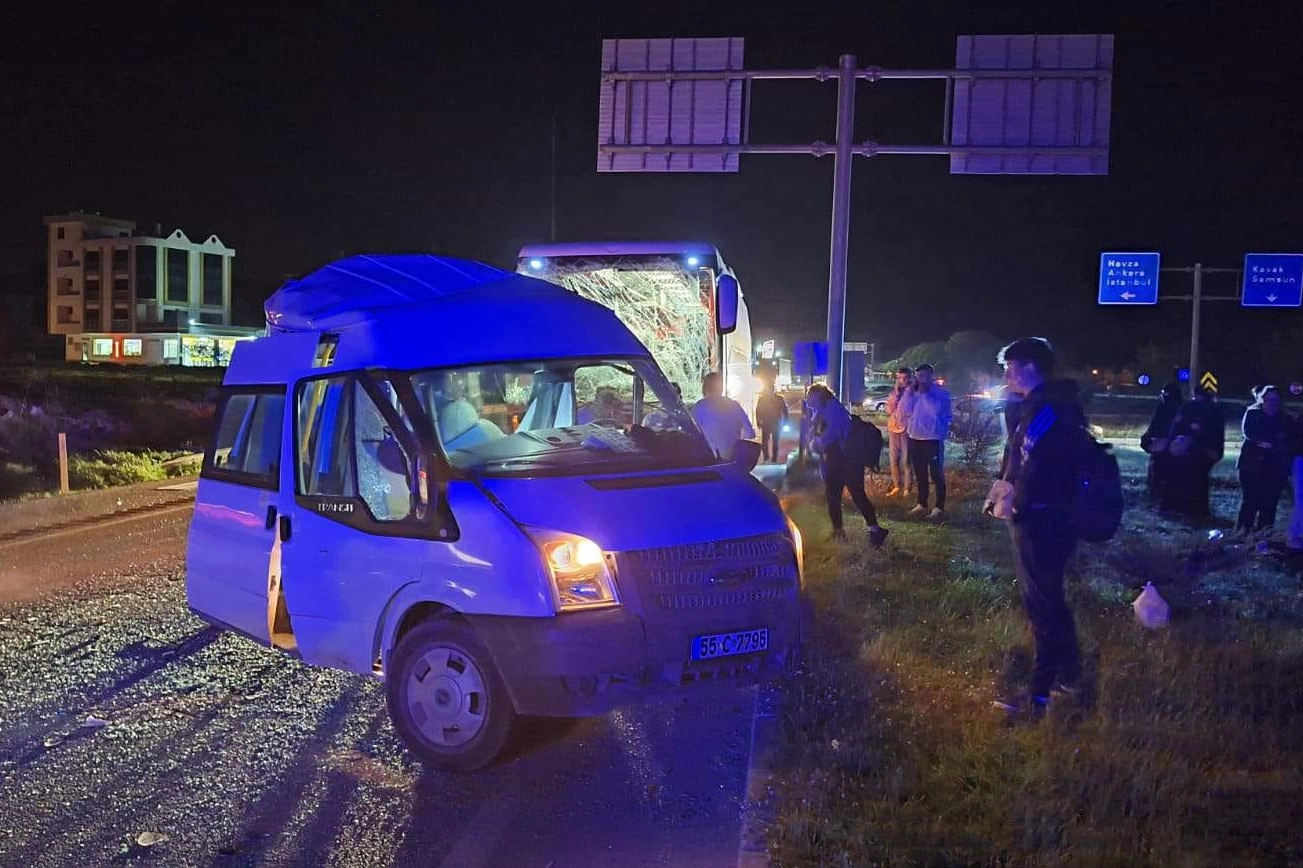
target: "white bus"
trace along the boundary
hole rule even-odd
[[[519,252],[517,272],[543,278],[612,309],[652,354],[671,381],[679,385],[688,404],[701,397],[701,380],[708,371],[723,372],[726,392],[752,414],[760,387],[752,372],[752,340],[747,307],[736,277],[713,245],[701,242],[593,242],[529,245]],[[721,337],[717,324],[718,289],[730,280],[737,286],[736,329]]]

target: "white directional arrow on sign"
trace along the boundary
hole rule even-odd
[[[1273,303],[1277,301],[1279,296],[1272,294],[1267,296],[1267,300]]]
[[[1129,301],[1137,296],[1133,293],[1128,291],[1121,294],[1121,298]]]

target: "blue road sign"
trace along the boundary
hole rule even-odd
[[[1176,375],[1178,382],[1190,382],[1190,369],[1187,367],[1183,367],[1176,370]]]
[[[1160,254],[1156,252],[1145,253],[1107,252],[1101,254],[1100,262],[1098,303],[1102,305],[1155,305],[1158,301]]]
[[[1300,307],[1303,303],[1303,254],[1246,254],[1244,267],[1241,300],[1244,307]]]

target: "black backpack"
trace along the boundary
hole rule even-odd
[[[1124,498],[1119,464],[1110,444],[1098,442],[1084,426],[1077,432],[1072,520],[1076,536],[1085,542],[1104,542],[1115,536],[1120,527],[1124,508]]]
[[[875,471],[880,470],[880,459],[884,441],[881,431],[872,423],[852,413],[850,434],[847,440],[847,451],[849,455]]]

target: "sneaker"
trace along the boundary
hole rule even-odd
[[[992,708],[1006,715],[1007,722],[1012,725],[1022,722],[1036,722],[1045,716],[1049,709],[1050,697],[1033,696],[1029,694],[1022,694],[1014,696],[998,698],[992,702]]]
[[[875,529],[870,529],[868,535],[870,547],[875,550],[881,549],[884,545],[889,532],[886,528],[879,527]]]
[[[903,492],[899,487],[893,485],[886,493],[885,497],[893,497],[897,496]]]
[[[908,515],[915,516],[922,516],[927,514],[927,508],[920,503],[909,511]]]
[[[934,507],[928,515],[929,520],[939,521],[945,518],[945,511],[939,507]]]

